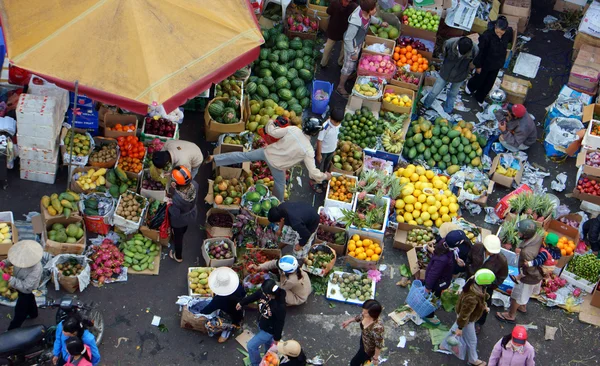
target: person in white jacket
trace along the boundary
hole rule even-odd
[[[303,161],[309,173],[310,178],[320,183],[331,178],[331,173],[323,173],[315,166],[315,153],[310,138],[320,132],[322,127],[317,119],[311,119],[303,123],[302,129],[295,126],[279,127],[272,121],[267,124],[265,129],[267,134],[280,140],[263,148],[245,152],[234,152],[209,156],[203,163],[207,164],[214,161],[217,166],[226,166],[251,161],[265,161],[269,167],[274,180],[274,194],[280,202],[284,202],[284,196],[286,180],[286,170]]]

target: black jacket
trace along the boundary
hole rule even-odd
[[[442,79],[451,83],[464,81],[468,77],[470,64],[478,53],[478,46],[474,43],[472,49],[464,55],[460,55],[458,52],[458,42],[460,37],[448,39],[444,44],[443,51],[444,60],[440,72]]]
[[[593,250],[598,250],[600,247],[600,218],[592,218],[585,222],[583,226],[583,232],[584,236],[588,241]]]
[[[243,319],[243,312],[241,309],[240,311],[236,310],[236,305],[247,295],[241,283],[238,286],[238,287],[234,293],[228,296],[223,296],[215,295],[212,299],[210,303],[200,312],[203,314],[210,314],[218,309],[226,313],[231,316],[234,325],[239,325]]]
[[[278,298],[271,300],[260,290],[246,297],[239,302],[242,306],[258,301],[259,314],[258,323],[259,329],[273,335],[274,340],[278,342],[281,340],[286,314],[285,290],[279,289],[280,292]]]
[[[348,27],[348,20],[353,11],[355,10],[358,5],[356,2],[352,1],[349,2],[348,6],[343,7],[340,0],[332,0],[329,5],[326,11],[330,18],[326,34],[327,38],[336,41],[342,41],[344,34]]]
[[[302,246],[306,245],[312,234],[316,232],[320,221],[319,215],[314,207],[309,204],[301,202],[285,202],[280,205],[281,208],[285,209],[286,215],[284,218],[284,224],[289,226],[300,235],[299,245]]]
[[[491,270],[495,274],[496,278],[493,284],[489,286],[492,290],[498,288],[508,276],[508,264],[506,258],[503,254],[492,254],[485,263],[485,249],[483,245],[478,243],[473,246],[469,252],[466,262],[466,269],[467,277],[473,276],[477,270],[484,268]]]
[[[494,29],[496,22],[494,21],[488,23],[488,28],[479,38],[479,51],[473,62],[476,68],[482,68],[488,70],[498,70],[504,67],[506,56],[506,52],[508,48],[508,44],[512,42],[513,38],[513,30],[509,27],[501,38],[497,36]]]
[[[194,198],[190,200],[186,199],[175,189],[172,198],[172,205],[168,209],[171,227],[179,228],[194,224],[196,222],[197,214],[197,209],[196,205],[198,198],[198,182],[192,181],[194,187],[196,192]]]
[[[306,355],[305,355],[303,350],[301,350],[300,356],[296,357],[288,357],[288,361],[286,362],[282,362],[281,361],[280,366],[306,366],[306,359],[307,361]],[[283,359],[283,357],[280,358]]]

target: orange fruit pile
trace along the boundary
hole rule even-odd
[[[557,246],[561,251],[561,255],[564,256],[568,256],[573,255],[574,251],[575,251],[576,245],[573,241],[563,236],[559,240]]]
[[[341,176],[333,176],[329,183],[329,192],[328,199],[351,203],[353,195],[351,189],[355,187],[356,183],[355,179],[343,175]]]
[[[279,361],[278,356],[271,352],[267,352],[267,353],[264,357],[260,365],[263,366],[277,366],[279,365]]]
[[[351,237],[351,238],[348,242],[348,246],[347,250],[349,256],[354,257],[361,260],[372,261],[377,262],[380,258],[382,251],[380,244],[368,238],[363,238],[356,234]]]
[[[115,126],[111,128],[112,127],[107,126],[106,129],[109,130],[124,132],[134,132],[135,130],[135,126],[134,124],[124,125],[120,124],[116,124]]]
[[[124,170],[129,172],[138,173],[142,170],[143,166],[142,162],[141,160],[137,158],[133,158],[128,156],[123,158],[119,160],[118,167]]]
[[[428,69],[429,65],[429,61],[424,57],[415,49],[410,46],[402,47],[397,46],[394,50],[393,59],[398,67],[402,67],[406,65],[410,65],[410,70],[413,72],[424,72]]]

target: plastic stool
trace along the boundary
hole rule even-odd
[[[268,4],[273,3],[278,4],[281,6],[282,10],[282,21],[285,21],[286,11],[292,0],[265,0],[263,7],[263,11],[266,9]]]

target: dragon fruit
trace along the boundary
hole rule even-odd
[[[315,21],[311,21],[310,24],[310,28],[314,31],[316,32],[318,29],[318,23]]]
[[[304,19],[302,15],[301,14],[297,14],[295,18],[296,22],[301,23],[302,23]]]
[[[289,16],[287,20],[288,24],[290,27],[294,25],[294,18],[293,16]]]
[[[548,299],[556,300],[557,296],[556,293],[552,292],[548,292],[550,293],[546,293],[546,297],[550,298]]]
[[[573,292],[573,296],[575,297],[579,297],[581,294],[581,290],[579,288],[575,288],[575,290]]]
[[[92,247],[93,252],[90,256],[92,263],[90,264],[91,274],[91,278],[96,281],[100,285],[104,284],[106,280],[110,278],[115,274],[117,275],[121,273],[121,267],[123,264],[124,256],[114,244],[111,240],[105,239],[101,245]]]

